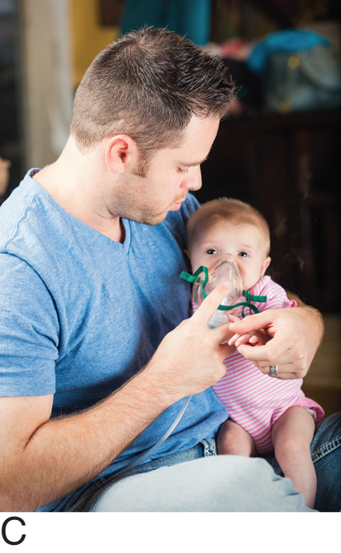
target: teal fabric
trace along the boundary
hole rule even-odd
[[[180,35],[186,35],[187,38],[198,45],[203,45],[210,41],[211,0],[147,0],[126,0],[121,26],[121,32],[124,34],[129,31],[134,31],[146,25],[158,28],[166,28]]]
[[[250,70],[256,73],[263,73],[267,70],[268,58],[271,54],[292,53],[310,49],[317,45],[330,46],[330,42],[327,38],[322,37],[311,31],[306,30],[286,29],[268,35],[254,46],[246,63]]]

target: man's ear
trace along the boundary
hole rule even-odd
[[[112,173],[119,175],[136,166],[138,161],[138,150],[135,142],[129,135],[114,135],[107,139],[107,142],[105,152],[105,159],[108,170]]]
[[[268,256],[264,261],[262,265],[262,272],[261,276],[264,276],[265,273],[270,264],[271,260],[270,256],[269,258]]]

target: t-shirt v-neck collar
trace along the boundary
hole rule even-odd
[[[100,241],[106,241],[110,246],[123,253],[128,253],[130,247],[131,237],[131,228],[130,221],[126,219],[121,218],[124,230],[124,239],[123,243],[115,241],[95,229],[82,221],[70,213],[61,206],[54,199],[37,181],[32,178],[40,169],[31,169],[26,176],[25,181],[27,180],[29,184],[39,195],[43,195],[62,215],[66,219],[75,227],[88,234],[93,239],[95,238]]]

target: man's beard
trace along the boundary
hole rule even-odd
[[[124,178],[118,193],[115,198],[114,205],[109,206],[109,210],[112,215],[127,219],[139,223],[154,226],[162,222],[166,217],[171,206],[175,203],[184,201],[187,194],[178,196],[170,203],[164,207],[157,203],[146,193],[147,189],[143,187],[139,188],[138,183],[139,177],[134,175]]]

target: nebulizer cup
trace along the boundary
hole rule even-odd
[[[233,261],[227,259],[221,262],[208,273],[207,269],[203,267],[203,271],[197,276],[197,278],[193,284],[192,294],[194,303],[199,306],[207,295],[223,282],[231,282],[231,289],[227,296],[221,301],[221,306],[234,306],[243,300],[243,290],[242,281],[237,268]],[[212,328],[216,327],[228,322],[227,314],[228,310],[217,309],[217,310],[211,318],[208,325]]]

